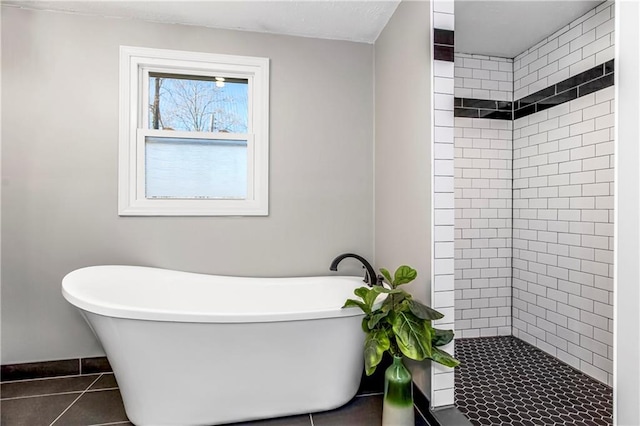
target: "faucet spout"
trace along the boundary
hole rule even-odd
[[[332,271],[337,271],[338,264],[344,259],[349,257],[354,258],[361,262],[363,266],[366,270],[364,281],[366,283],[371,287],[378,284],[378,278],[373,267],[366,259],[359,255],[351,253],[345,253],[338,256],[332,261],[329,269]]]

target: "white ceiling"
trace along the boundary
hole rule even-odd
[[[3,5],[62,11],[113,17],[128,18],[211,27],[370,43],[374,43],[401,0],[369,0],[365,1],[345,0],[286,0],[282,1],[228,0],[202,0],[198,1],[184,0],[128,1],[102,0],[67,1],[48,0],[2,0]],[[455,0],[455,50],[461,52],[506,57],[514,57],[599,4],[602,0],[486,0]]]
[[[394,12],[400,0],[338,1],[330,0],[308,1],[304,0],[266,1],[230,0],[225,1],[213,0],[198,1],[184,0],[131,1],[97,0],[73,1],[18,0],[1,0],[4,5],[18,6],[36,9],[53,10],[114,17],[134,18],[157,22],[176,23],[209,27],[262,32],[328,39],[346,40],[358,42],[373,43]]]
[[[455,0],[455,51],[460,52],[512,58],[518,55],[600,4],[603,0],[557,0],[553,1],[535,0],[488,1],[484,0]]]

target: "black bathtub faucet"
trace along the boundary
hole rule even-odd
[[[366,259],[359,255],[351,253],[345,253],[336,257],[332,262],[329,269],[332,271],[337,271],[338,264],[344,259],[349,257],[354,258],[361,262],[366,271],[364,278],[364,282],[368,284],[371,287],[379,284],[379,279],[375,272],[374,268],[372,266]]]

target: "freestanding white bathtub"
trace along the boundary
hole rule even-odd
[[[301,278],[248,278],[215,276],[135,266],[95,266],[73,271],[62,280],[62,292],[67,301],[78,307],[103,346],[118,382],[128,417],[135,425],[211,425],[321,411],[336,408],[348,402],[358,389],[363,368],[362,355],[364,336],[360,326],[362,314],[357,308],[340,309],[345,300],[353,295],[353,289],[363,285],[361,278],[340,276]]]

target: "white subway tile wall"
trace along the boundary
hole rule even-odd
[[[434,215],[434,252],[432,295],[432,307],[445,315],[444,319],[433,322],[435,327],[454,330],[454,306],[455,302],[454,281],[454,148],[454,62],[434,60],[432,66],[434,78],[434,134],[433,149],[434,191],[433,197]],[[454,405],[454,370],[433,362],[431,370],[432,377],[431,402],[433,407]],[[446,30],[454,30],[454,0],[437,0],[432,3],[434,28]],[[454,354],[454,344],[452,342],[442,348],[450,353]]]
[[[513,66],[514,100],[520,99],[531,94],[614,58],[614,1],[606,1],[513,59]]]
[[[456,328],[460,337],[481,337],[511,334],[512,181],[512,121],[455,117],[455,203],[456,207],[455,230],[455,258]]]
[[[612,386],[613,342],[613,211],[614,183],[613,120],[614,87],[609,87],[567,103],[514,121],[513,164],[513,334],[599,380]]]
[[[506,101],[512,101],[513,91],[513,60],[506,58],[492,57],[481,55],[459,53],[455,53],[455,96],[461,98],[467,98]]]
[[[512,121],[455,117],[455,282],[455,325],[459,337],[479,337],[503,335],[511,335],[511,308],[512,152]],[[512,63],[510,59],[455,53],[455,89],[456,97],[469,97],[479,99],[512,100]],[[499,97],[495,98],[495,92],[468,92],[469,81],[467,75],[481,77],[485,88],[490,86],[485,82],[505,83]]]

